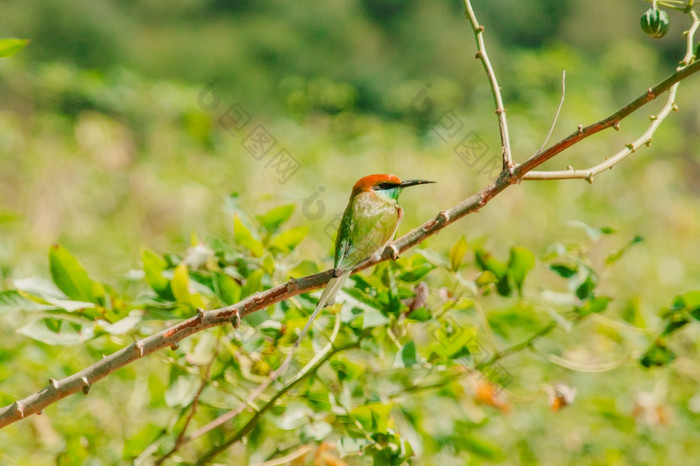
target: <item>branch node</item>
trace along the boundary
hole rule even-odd
[[[613,125],[613,127],[616,131],[620,131],[620,121],[616,121]]]
[[[675,102],[672,105],[672,109],[675,113],[676,112],[680,109],[679,108]]]
[[[298,289],[298,280],[295,278],[290,278],[288,282],[287,283],[287,292],[299,290]]]
[[[21,418],[23,419],[25,417],[24,406],[19,402],[21,401],[15,401],[15,403],[17,410],[19,413]]]
[[[482,57],[482,55],[480,51],[477,51],[475,55],[476,60],[477,59],[481,59]]]
[[[241,318],[238,309],[234,309],[234,314],[231,320],[231,323],[234,329],[238,329],[240,327],[241,323]],[[297,280],[292,279],[295,281]]]
[[[584,125],[580,124],[577,126],[577,130],[579,134],[582,134],[583,132],[583,126]]]
[[[478,32],[476,33],[482,33],[485,29],[486,28],[482,25],[480,25],[474,29]]]
[[[176,342],[170,345],[170,349],[173,351],[177,350],[179,348],[179,344]]]
[[[450,218],[448,212],[445,210],[441,210],[438,215],[437,218],[438,220],[442,219],[442,222],[445,223],[449,222]]]
[[[636,150],[633,143],[629,143],[625,145],[625,146],[629,151],[634,153]]]
[[[505,108],[497,108],[495,111],[495,113],[498,115],[507,113]]]
[[[589,184],[592,184],[593,180],[593,174],[591,171],[585,179]]]
[[[91,385],[88,380],[87,377],[82,377],[81,380],[83,383],[82,391],[86,396],[89,392],[91,387]]]
[[[647,96],[649,100],[653,100],[657,97],[652,89],[653,88],[648,88],[647,92]]]
[[[205,311],[201,308],[197,307],[196,310],[197,314],[197,318],[200,322],[204,319],[205,313]]]
[[[653,140],[654,139],[650,137],[644,144],[648,147],[650,147],[651,144]]]
[[[656,115],[649,115],[649,117],[650,121],[654,121],[658,119],[658,116]]]
[[[58,382],[53,378],[49,378],[49,384],[53,389],[57,390],[58,388]]]

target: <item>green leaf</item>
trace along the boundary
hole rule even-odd
[[[412,340],[402,347],[400,351],[396,353],[396,358],[394,363],[394,367],[403,367],[408,368],[412,367],[417,364],[418,364],[419,360],[416,349],[415,343]]]
[[[28,299],[15,290],[10,290],[6,291],[0,292],[0,314],[5,313],[13,313],[25,311],[28,312],[40,311],[54,309],[54,306],[39,303],[35,301]]]
[[[592,275],[589,275],[584,282],[581,283],[576,289],[576,294],[579,299],[584,300],[588,298],[594,290],[596,285]]]
[[[424,262],[404,268],[398,276],[400,280],[408,283],[415,282],[422,279],[425,275],[434,269],[436,267],[434,265],[428,262]]]
[[[224,304],[229,305],[236,303],[240,300],[241,294],[241,286],[232,278],[224,273],[214,271],[212,274],[213,278],[213,283],[216,295],[219,297]]]
[[[354,418],[359,421],[363,428],[369,431],[377,433],[386,433],[390,414],[393,404],[372,403],[359,406],[351,410],[350,415]]]
[[[656,341],[645,353],[640,360],[640,363],[647,368],[664,366],[672,362],[675,358],[675,353],[667,347],[665,343],[661,341]]]
[[[571,266],[563,264],[552,264],[548,267],[553,271],[563,278],[570,278],[577,274],[578,268],[574,266]]]
[[[184,376],[178,376],[175,380],[171,382],[165,393],[165,402],[170,407],[183,407],[189,405],[192,401],[198,389],[198,383],[197,379]]]
[[[449,257],[452,271],[458,270],[463,261],[465,255],[468,249],[468,245],[464,236],[461,236],[453,245],[450,250]]]
[[[510,257],[508,267],[516,287],[519,295],[522,295],[522,288],[526,277],[529,271],[533,269],[535,265],[535,255],[529,250],[522,247],[512,247],[510,251]]]
[[[585,304],[578,309],[578,313],[582,316],[585,316],[590,314],[603,312],[607,307],[612,298],[601,296],[599,297],[595,297],[585,302]]]
[[[360,454],[370,443],[368,439],[361,438],[342,437],[338,439],[337,446],[337,451],[342,459],[344,456]]]
[[[256,218],[267,231],[274,232],[278,230],[280,226],[288,220],[295,210],[295,204],[288,204],[271,209],[262,215],[256,216]]]
[[[382,326],[390,322],[390,319],[385,316],[378,310],[370,306],[366,306],[364,309],[364,315],[362,328],[364,329]]]
[[[605,263],[606,265],[610,265],[616,262],[633,246],[644,241],[644,238],[641,236],[635,236],[630,242],[621,249],[615,253],[611,254],[606,258]]]
[[[63,293],[70,298],[76,300],[95,303],[104,296],[104,290],[100,284],[91,280],[85,270],[75,257],[70,254],[67,250],[58,244],[51,245],[49,253],[49,261],[50,271],[54,282]]]
[[[174,270],[171,286],[172,292],[177,302],[185,304],[192,304],[191,296],[189,290],[189,274],[187,266],[182,262]]]
[[[77,345],[93,338],[94,334],[94,325],[91,323],[78,322],[54,317],[46,317],[34,321],[25,326],[18,329],[18,333],[47,344],[61,346]]]
[[[167,261],[153,251],[147,248],[143,248],[141,254],[146,283],[162,298],[168,300],[173,300],[174,296],[170,288],[170,283],[168,279],[162,275],[167,268]]]
[[[9,57],[15,54],[25,47],[30,41],[26,39],[6,38],[8,39],[0,39],[0,58],[5,57]]]
[[[273,237],[269,245],[271,249],[275,249],[282,252],[292,251],[307,235],[309,231],[309,227],[305,226],[300,226],[285,231]]]
[[[506,276],[508,269],[504,263],[492,256],[492,254],[480,248],[475,249],[475,259],[478,266],[483,270],[492,272],[499,280]]]
[[[263,245],[243,223],[237,213],[234,217],[234,239],[236,243],[248,249],[254,256],[259,257],[263,255],[264,251]]]

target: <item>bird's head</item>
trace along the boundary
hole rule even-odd
[[[352,195],[355,196],[363,192],[372,192],[382,197],[390,199],[397,200],[402,189],[408,187],[423,184],[434,183],[433,181],[419,180],[409,180],[401,181],[397,176],[390,174],[377,174],[366,176],[358,180],[353,187]]]

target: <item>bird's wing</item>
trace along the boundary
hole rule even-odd
[[[341,223],[341,230],[339,234],[340,241],[336,242],[336,268],[343,270],[350,270],[368,259],[390,241],[396,230],[400,216],[398,204],[384,203],[375,203],[369,208],[360,200],[353,203],[352,212],[347,210]]]

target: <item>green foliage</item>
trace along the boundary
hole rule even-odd
[[[24,48],[29,42],[29,40],[21,39],[16,39],[0,39],[0,58],[9,57],[15,54]]]

